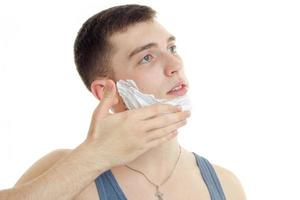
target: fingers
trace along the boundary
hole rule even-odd
[[[185,125],[186,124],[186,120],[182,120],[184,121],[178,122],[162,129],[160,129],[153,131],[154,132],[148,135],[150,136],[146,139],[149,139],[147,145],[146,145],[149,149],[153,148],[170,140],[176,136],[178,132],[177,133],[177,129]]]
[[[161,139],[165,137],[168,137],[169,134],[175,131],[181,127],[185,125],[186,125],[187,121],[186,119],[180,121],[170,125],[163,128],[154,130],[147,133],[146,133],[147,135],[146,140],[148,141],[157,140]]]
[[[104,88],[104,93],[103,98],[95,110],[96,117],[99,119],[100,118],[102,118],[110,114],[109,111],[110,108],[117,103],[118,103],[116,95],[116,88],[114,82],[110,80],[106,80],[106,82]]]
[[[160,145],[161,144],[162,144],[170,140],[176,136],[177,134],[175,133],[173,134],[169,134],[165,137],[163,137],[158,140],[154,140],[147,144],[147,148],[148,148],[150,149]]]
[[[158,115],[169,113],[179,112],[182,109],[178,107],[172,105],[166,104],[156,103],[158,104],[155,104],[138,109],[134,110],[135,112],[135,117],[136,115],[137,119],[144,120],[154,117]]]
[[[170,125],[183,120],[190,116],[190,111],[184,111],[182,112],[173,113],[169,114],[166,114],[156,117],[155,118],[146,120],[144,124],[144,128],[146,131],[150,131],[155,129],[159,129]]]

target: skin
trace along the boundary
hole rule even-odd
[[[111,64],[114,72],[114,81],[130,79],[134,80],[142,93],[153,94],[156,98],[165,99],[171,99],[176,97],[167,94],[180,80],[187,84],[188,82],[184,72],[183,62],[180,56],[176,51],[176,40],[168,40],[172,35],[161,25],[156,21],[149,21],[142,23],[136,24],[125,32],[114,34],[109,40],[116,49],[113,55]],[[176,137],[167,143],[152,149],[127,165],[139,169],[148,174],[156,174],[156,177],[151,177],[159,183],[161,178],[166,176],[172,168],[174,162],[177,158],[179,144]],[[101,77],[92,83],[91,90],[95,97],[101,100],[107,79],[102,79]],[[118,103],[111,109],[116,113],[122,112],[126,110],[122,100],[118,94]],[[129,55],[136,49],[153,42],[155,45],[140,52],[129,58]],[[187,153],[185,149],[182,150]]]
[[[141,92],[145,93],[154,94],[156,98],[170,99],[175,97],[165,93],[173,88],[176,83],[181,80],[188,84],[188,82],[183,69],[183,63],[181,57],[176,51],[176,45],[174,40],[167,42],[168,38],[172,35],[165,30],[157,21],[148,21],[150,22],[139,23],[133,26],[135,28],[130,28],[124,33],[117,33],[110,37],[110,42],[116,49],[112,57],[111,63],[114,73],[113,81],[131,79],[135,81]],[[99,78],[99,79],[93,82],[91,86],[92,92],[96,98],[101,99],[103,98],[103,90],[106,84],[106,79]],[[130,53],[138,47],[140,47],[150,43],[156,43],[158,47],[153,47],[140,52],[129,59]],[[120,112],[126,110],[119,95],[118,96],[119,103],[112,108],[116,112]]]
[[[176,40],[168,40],[173,35],[166,30],[161,24],[154,20],[137,24],[130,28],[125,32],[114,34],[110,39],[111,44],[115,47],[117,47],[112,58],[112,65],[114,73],[114,81],[130,79],[134,80],[142,93],[153,94],[156,98],[167,99],[171,99],[175,97],[166,93],[180,80],[188,85],[188,81],[185,75],[183,62],[179,54],[176,50]],[[150,150],[130,163],[126,163],[131,167],[151,176],[151,180],[157,183],[161,183],[163,178],[167,176],[171,170],[178,154],[178,141],[176,136],[173,139],[161,145]],[[219,177],[225,193],[229,199],[246,199],[245,194],[239,181],[235,175],[230,171],[218,165],[213,165]],[[182,157],[177,167],[177,173],[183,175],[184,171],[199,171],[194,157],[191,152],[182,147]],[[112,172],[120,183],[123,181],[123,189],[126,192],[125,186],[130,182],[141,182],[141,184],[146,184],[143,176],[127,182],[121,177],[128,177],[129,172],[124,166],[112,167]],[[100,101],[102,97],[101,89],[105,88],[106,80],[100,78],[93,82],[91,88],[93,93]],[[127,109],[118,94],[118,103],[112,109],[115,113],[122,112]],[[139,52],[129,59],[129,55],[136,49],[150,43],[155,43],[156,45]],[[174,182],[169,184],[171,190],[178,186],[178,182],[182,183],[182,180],[176,180],[174,177]],[[206,197],[201,196],[202,199],[206,199],[209,191],[206,191]],[[135,192],[127,189],[128,195]],[[177,196],[169,199],[182,199]],[[133,199],[137,194],[129,198]],[[193,183],[186,183],[190,185]]]
[[[21,200],[29,199],[33,200],[42,199],[74,199],[78,200],[85,199],[97,200],[98,196],[94,182],[97,176],[110,168],[130,200],[140,199],[133,189],[124,187],[129,182],[139,183],[138,186],[147,185],[144,178],[127,170],[124,166],[125,163],[134,168],[151,175],[151,179],[158,183],[162,181],[162,177],[166,177],[178,155],[178,143],[177,139],[178,129],[185,125],[190,113],[181,111],[173,106],[167,105],[156,105],[134,110],[127,110],[115,87],[115,81],[122,79],[133,79],[142,92],[154,94],[158,98],[166,98],[170,99],[175,97],[165,94],[180,80],[187,82],[180,56],[174,50],[175,41],[166,41],[171,35],[156,20],[137,24],[129,28],[126,32],[114,34],[110,39],[115,49],[112,59],[112,66],[114,73],[114,79],[107,79],[100,77],[91,84],[92,94],[101,101],[93,113],[86,140],[73,150],[69,149],[56,150],[48,154],[32,165],[18,181],[13,188],[0,191],[0,199]],[[209,195],[195,163],[195,159],[190,152],[183,148],[181,157],[177,167],[177,171],[162,189],[170,195],[168,199],[178,200],[187,198],[187,188],[191,191],[189,199],[209,199]],[[240,182],[232,172],[214,164],[215,169],[223,187],[227,199],[242,200],[246,198]],[[156,43],[156,46],[141,52],[129,60],[128,55],[139,46],[149,43]],[[139,190],[140,194],[148,194],[150,199],[153,188],[144,186]],[[109,110],[115,112],[110,115]],[[186,188],[180,188],[184,184]]]

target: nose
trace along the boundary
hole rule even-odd
[[[165,67],[164,70],[166,76],[174,76],[182,67],[182,63],[180,59],[181,58],[175,57],[177,56],[171,55],[166,53],[164,56],[165,57],[164,62],[165,60],[164,67]]]

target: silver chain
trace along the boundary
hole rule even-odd
[[[159,200],[162,200],[163,192],[162,194],[159,190],[160,185],[161,186],[170,178],[174,171],[176,167],[178,162],[181,155],[181,147],[179,144],[179,155],[175,164],[171,172],[163,182],[159,185],[158,185],[154,183],[142,172],[138,170],[132,168],[125,164],[126,167],[134,171],[143,175],[148,181],[149,182],[154,186],[156,187],[156,192],[155,196],[158,197]]]

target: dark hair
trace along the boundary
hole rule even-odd
[[[149,7],[135,4],[131,4],[129,5],[124,5],[112,7],[102,11],[89,18],[82,26],[77,35],[74,45],[74,57],[77,70],[80,76],[88,90],[91,91],[90,87],[92,82],[99,76],[104,77],[112,78],[113,72],[110,63],[110,59],[113,52],[113,46],[109,42],[109,37],[115,33],[118,32],[126,31],[128,27],[137,23],[153,20],[156,15],[156,11]]]

